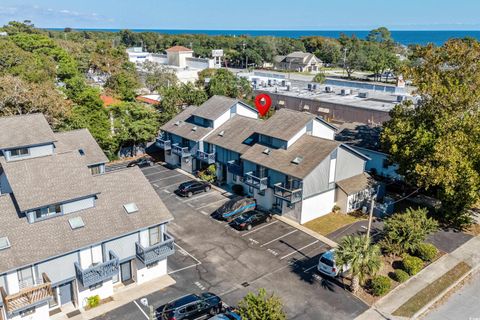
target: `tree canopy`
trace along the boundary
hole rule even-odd
[[[257,294],[250,292],[239,302],[239,313],[243,319],[256,320],[286,320],[286,315],[283,310],[283,306],[281,300],[273,294],[269,295],[264,288],[260,288]]]

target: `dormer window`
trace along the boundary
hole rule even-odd
[[[10,150],[10,156],[13,157],[20,157],[25,156],[29,154],[29,152],[28,148],[17,148],[19,149],[14,149]]]
[[[36,220],[40,220],[51,216],[57,215],[61,213],[61,205],[54,205],[46,207],[36,210],[35,209],[35,214]]]

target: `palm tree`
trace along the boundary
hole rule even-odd
[[[340,272],[344,271],[345,266],[349,266],[352,276],[351,290],[355,293],[359,290],[361,284],[363,284],[367,276],[375,275],[381,267],[380,255],[381,253],[379,245],[372,245],[366,236],[345,236],[342,240],[338,247],[336,248],[335,253],[336,264],[340,266]]]

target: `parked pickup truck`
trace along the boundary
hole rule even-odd
[[[241,214],[245,212],[251,211],[256,209],[256,200],[252,198],[240,197],[240,196],[232,199],[227,202],[214,212],[213,217],[219,219],[225,220],[230,222],[236,217]]]

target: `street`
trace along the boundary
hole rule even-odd
[[[321,277],[316,271],[319,255],[329,249],[327,245],[312,237],[282,222],[275,219],[268,223],[260,225],[249,231],[238,231],[233,229],[226,223],[211,218],[210,214],[229,199],[220,192],[213,190],[186,198],[177,197],[173,192],[180,183],[189,180],[187,176],[177,171],[155,164],[142,170],[176,219],[169,226],[168,232],[174,236],[176,244],[176,254],[168,258],[168,269],[170,276],[177,281],[175,285],[147,296],[149,302],[160,311],[164,304],[185,294],[209,291],[218,295],[229,305],[235,306],[246,293],[263,288],[278,295],[282,300],[289,319],[331,319],[334,314],[336,319],[353,319],[368,307],[343,287],[340,282]],[[146,317],[148,310],[136,301],[108,313],[97,319],[141,319]]]

